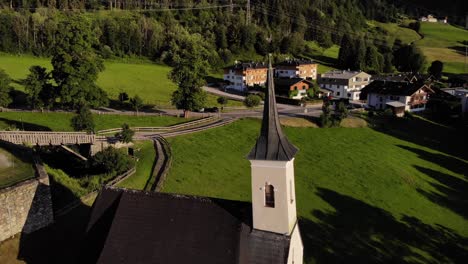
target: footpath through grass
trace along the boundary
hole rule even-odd
[[[10,128],[14,128],[22,130],[41,131],[73,131],[71,124],[71,120],[75,114],[69,113],[42,113],[20,112],[0,112],[0,130],[4,130]],[[113,128],[120,128],[125,122],[131,126],[143,126],[152,127],[167,126],[186,122],[192,119],[187,119],[169,116],[139,116],[117,115],[103,115],[93,114],[94,121],[96,126],[96,130],[99,130]]]
[[[368,128],[336,128],[326,129],[289,127],[284,130],[289,138],[300,150],[295,161],[297,203],[302,235],[305,245],[306,263],[368,262],[456,262],[462,260],[468,249],[467,193],[468,189],[467,175],[468,161]],[[174,160],[163,191],[239,200],[250,201],[250,166],[245,157],[252,147],[259,132],[259,120],[245,119],[227,126],[196,134],[181,136],[169,140],[173,149]],[[452,132],[446,131],[446,137],[455,137]]]

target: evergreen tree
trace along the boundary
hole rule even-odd
[[[420,49],[415,46],[415,44],[410,45],[404,45],[395,51],[394,59],[394,63],[398,70],[402,72],[420,72],[423,67],[425,62],[425,58]]]
[[[52,58],[52,64],[53,68],[52,75],[59,88],[61,103],[67,107],[76,108],[86,103],[93,107],[105,105],[107,100],[107,95],[94,83],[97,81],[98,75],[104,68],[103,61],[94,52],[92,45],[96,43],[96,39],[91,31],[91,25],[87,18],[83,16],[73,15],[68,15],[66,19],[60,23],[57,31],[56,38],[55,52]]]
[[[438,60],[432,62],[430,67],[428,69],[428,73],[434,76],[437,80],[441,78],[442,77],[443,67],[443,62],[442,62]]]

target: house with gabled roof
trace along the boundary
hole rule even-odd
[[[331,91],[331,96],[338,98],[343,98],[351,100],[359,100],[361,89],[370,83],[371,75],[361,71],[334,70],[321,74],[320,74],[317,81],[320,87]]]
[[[294,78],[311,79],[315,80],[317,77],[317,70],[318,64],[311,60],[297,59],[289,59],[279,63],[275,65],[275,77],[282,78]]]
[[[263,264],[280,263],[294,264],[303,263],[303,246],[296,211],[296,203],[294,169],[294,158],[298,150],[287,138],[282,130],[276,105],[273,76],[271,62],[268,68],[267,88],[260,134],[253,148],[247,157],[251,165],[251,203],[214,198],[175,194],[148,192],[110,187],[104,187],[94,202],[90,219],[87,228],[86,239],[80,263],[202,263],[206,264],[253,263]]]
[[[267,72],[268,68],[266,64],[262,63],[254,62],[243,63],[241,62],[237,62],[232,66],[224,68],[223,80],[228,84],[225,87],[225,88],[243,92],[247,91],[248,87],[252,87],[256,85],[262,86],[266,84],[267,78]]]
[[[383,81],[377,80],[368,85],[365,89],[367,96],[367,104],[374,109],[382,110],[390,106],[396,105],[403,106],[405,111],[414,112],[426,110],[426,104],[430,95],[435,92],[430,87],[430,86],[422,82],[403,82]]]

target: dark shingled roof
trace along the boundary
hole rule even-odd
[[[267,83],[267,89],[265,97],[264,109],[262,123],[261,132],[254,147],[248,156],[248,160],[264,160],[287,161],[292,160],[298,150],[293,144],[291,144],[283,132],[280,123],[276,105],[274,85],[273,71],[270,60],[269,65]]]
[[[360,93],[365,93],[366,95],[372,93],[390,95],[396,95],[409,96],[413,94],[420,89],[424,87],[432,91],[428,86],[421,82],[412,82],[414,83],[406,82],[397,82],[377,80],[371,83],[362,89]]]
[[[317,63],[312,60],[296,59],[291,59],[293,60],[286,60],[281,62],[275,65],[278,66],[296,66],[312,64],[316,64]]]
[[[267,67],[267,65],[265,63],[261,62],[239,62],[241,63],[237,63],[232,66],[226,67],[224,69],[240,70],[253,69],[266,69]]]
[[[251,203],[209,198],[159,193],[153,193],[109,187],[104,187],[95,201],[87,230],[87,237],[85,241],[80,263],[224,263],[266,263],[286,263],[288,255],[290,240],[289,236],[256,230],[251,227]]]

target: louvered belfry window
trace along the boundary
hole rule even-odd
[[[274,186],[267,183],[265,185],[265,206],[268,207],[274,208],[275,206],[274,188]]]

